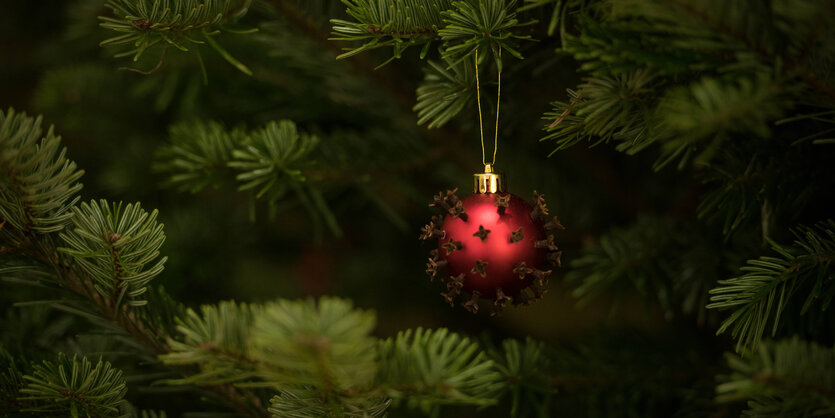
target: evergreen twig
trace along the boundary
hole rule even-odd
[[[835,221],[829,220],[812,227],[800,227],[793,232],[797,240],[789,247],[770,241],[771,247],[779,256],[762,256],[757,259],[748,260],[747,265],[741,268],[744,274],[734,278],[719,281],[719,286],[709,292],[713,295],[707,308],[732,310],[730,316],[724,320],[717,333],[722,333],[730,329],[732,336],[737,340],[736,351],[746,348],[756,349],[770,324],[772,336],[776,335],[781,324],[780,320],[790,301],[801,301],[798,313],[803,314],[816,307],[823,311],[827,310],[835,296]]]

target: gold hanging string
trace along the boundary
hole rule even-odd
[[[497,77],[497,109],[495,125],[494,144],[494,149],[493,156],[491,164],[495,164],[497,150],[498,140],[499,116],[500,105],[501,91],[501,67],[499,67]],[[501,60],[501,46],[498,50],[498,59]]]
[[[475,64],[477,99],[477,104],[479,119],[480,136],[482,153],[482,161],[483,165],[488,166],[486,159],[484,142],[483,123],[480,96],[480,85],[478,63],[478,49],[476,49],[474,58]],[[489,165],[494,165],[496,160],[498,140],[498,130],[501,90],[501,70],[498,70],[498,77],[497,102],[497,108],[494,141],[494,149],[492,159]],[[501,48],[499,48],[498,54],[498,58],[501,59]]]

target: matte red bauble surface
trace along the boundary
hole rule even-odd
[[[494,298],[499,288],[505,295],[512,296],[518,294],[521,290],[531,285],[534,276],[528,275],[521,279],[519,274],[514,272],[514,268],[524,262],[527,267],[537,269],[545,265],[546,249],[536,247],[536,242],[546,238],[546,234],[543,226],[531,218],[532,207],[521,198],[513,194],[503,193],[497,194],[488,193],[470,195],[462,200],[462,205],[467,215],[466,220],[450,215],[445,216],[441,229],[447,234],[439,240],[438,251],[439,259],[447,261],[446,268],[449,275],[454,277],[464,273],[463,290],[470,293],[477,291],[483,297]],[[510,195],[506,207],[496,207],[496,196],[506,197]],[[461,242],[461,248],[448,252],[450,240]],[[514,232],[518,233],[514,241]]]

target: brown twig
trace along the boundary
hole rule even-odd
[[[119,70],[135,72],[141,74],[146,75],[150,75],[161,69],[164,63],[167,51],[169,46],[167,44],[163,49],[161,53],[160,58],[157,64],[152,68],[148,70],[143,70],[131,67],[118,67]]]

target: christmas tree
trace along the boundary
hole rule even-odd
[[[0,3],[0,415],[98,417],[377,417],[835,416],[835,171],[835,5],[828,1],[594,0],[14,0]],[[532,202],[532,220],[549,212],[548,239],[515,229],[509,245],[527,241],[560,268],[512,265],[534,295],[471,286],[491,268],[483,259],[456,278],[440,268],[456,250],[497,236],[483,225],[462,245],[445,222],[466,222],[466,197],[486,162],[507,174],[509,191]],[[497,214],[517,207],[496,199]],[[449,214],[425,224],[438,207]]]

